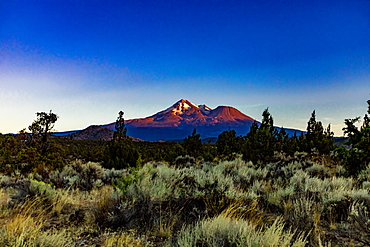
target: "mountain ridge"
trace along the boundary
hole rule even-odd
[[[244,114],[235,108],[230,106],[219,106],[214,110],[205,105],[197,105],[185,99],[181,99],[170,107],[166,109],[145,118],[131,119],[125,121],[126,126],[135,127],[186,127],[190,125],[195,127],[204,126],[210,126],[219,124],[223,125],[227,124],[232,125],[245,124],[245,123],[249,124],[256,120]],[[114,129],[113,123],[102,126]]]
[[[195,104],[185,99],[181,99],[169,107],[156,113],[144,118],[140,118],[125,120],[125,125],[127,129],[127,135],[139,139],[149,141],[159,141],[182,140],[193,132],[195,128],[200,135],[202,139],[213,138],[217,138],[219,134],[226,130],[235,130],[238,135],[246,135],[249,131],[251,126],[255,121],[259,124],[261,123],[231,106],[217,106],[214,110],[204,104],[200,105]],[[111,138],[112,133],[105,132],[101,129],[95,127],[88,130],[85,129],[83,133],[78,133],[81,131],[76,131],[71,138],[85,138],[102,139]],[[100,127],[115,131],[115,122],[107,124],[99,125]],[[289,135],[300,134],[304,132],[293,129],[285,129]],[[106,134],[93,133],[92,129],[94,131]]]
[[[151,141],[166,140],[182,139],[191,134],[195,127],[202,138],[216,137],[225,130],[232,129],[236,130],[238,134],[243,135],[249,131],[250,127],[255,120],[231,106],[219,106],[213,109],[204,104],[198,105],[191,102],[185,99],[181,99],[169,107],[156,113],[144,118],[131,119],[124,121],[128,131],[128,135],[138,138]],[[114,130],[115,128],[115,122],[100,126]]]

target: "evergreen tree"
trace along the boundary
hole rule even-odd
[[[183,142],[183,146],[186,151],[187,154],[194,157],[202,156],[203,152],[203,146],[202,142],[200,138],[200,134],[198,134],[196,133],[196,129],[194,129],[192,133],[192,134],[185,138]]]
[[[124,117],[123,119],[124,112],[120,111],[116,121],[115,126],[116,131],[112,140],[110,141],[105,149],[105,152],[103,165],[108,168],[112,168],[121,169],[129,167],[136,166],[139,158],[139,154],[138,150],[133,143],[132,138],[127,138],[127,130],[124,123]]]
[[[251,139],[255,138],[257,134],[258,128],[259,130],[259,126],[257,122],[258,121],[254,121],[250,128],[250,130],[247,134],[246,137],[248,140]]]
[[[281,150],[281,144],[278,143],[278,132],[273,125],[273,119],[267,108],[264,111],[262,115],[263,117],[261,124],[258,128],[257,122],[254,122],[251,127],[250,132],[246,136],[246,142],[243,151],[243,160],[250,160],[255,163],[263,164],[271,160],[275,151]]]
[[[320,120],[316,122],[316,116],[315,109],[312,113],[310,118],[307,124],[307,133],[301,139],[301,145],[304,151],[311,153],[315,151],[319,152],[321,154],[327,154],[334,149],[333,135],[330,124],[325,130]]]
[[[107,168],[123,169],[129,167],[135,167],[140,156],[140,155],[132,140],[129,138],[118,140],[113,140],[109,142],[105,148],[105,154],[103,158],[104,159],[103,166]]]
[[[355,144],[359,142],[360,142],[361,139],[360,130],[354,125],[360,121],[360,117],[357,117],[353,119],[345,119],[345,123],[346,127],[343,128],[344,134],[348,136],[350,138],[348,142],[348,144]]]
[[[242,137],[238,136],[236,136],[236,131],[234,130],[228,130],[230,131],[225,131],[221,133],[218,137],[216,144],[217,150],[218,155],[220,155],[231,158],[230,156],[234,153],[241,153],[243,142],[243,141]]]
[[[300,145],[300,138],[302,138],[302,136],[300,137],[297,136],[296,131],[292,137],[287,137],[285,143],[286,144],[283,144],[282,150],[287,154],[293,156],[296,151],[300,151],[301,150]]]
[[[126,126],[125,128],[124,117],[123,119],[124,112],[122,111],[120,111],[116,121],[115,126],[116,131],[114,137],[114,138],[118,138],[116,139],[121,140],[122,138],[126,138],[127,130]]]
[[[47,143],[50,133],[54,127],[56,121],[57,121],[58,117],[56,114],[52,113],[51,109],[49,113],[41,112],[36,112],[37,118],[28,128],[32,132],[32,136],[35,137],[41,136],[41,148],[43,152],[45,152],[47,148]]]
[[[288,134],[286,132],[284,128],[282,126],[279,131],[277,135],[277,140],[276,151],[282,151],[286,153],[288,153],[290,148],[289,145],[292,143],[288,140],[290,139]]]
[[[354,124],[360,121],[360,116],[353,119],[345,119],[345,123],[346,127],[343,128],[344,134],[348,136],[350,140],[346,143],[352,147],[348,150],[342,148],[338,150],[339,157],[341,158],[347,171],[347,175],[356,175],[368,165],[370,164],[370,120],[368,114],[370,115],[370,100],[367,101],[368,107],[367,114],[364,115],[362,127],[358,128]]]

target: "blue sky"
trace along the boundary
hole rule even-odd
[[[312,111],[316,110],[317,118],[326,125],[331,123],[336,135],[341,136],[344,119],[365,115],[370,89],[370,4],[368,0],[348,1],[317,1],[274,1],[270,0],[252,1],[231,0],[227,1],[181,0],[151,1],[67,0],[63,1],[49,0],[21,1],[0,1],[0,133],[16,132],[29,126],[35,118],[36,112],[53,110],[60,117],[55,127],[58,131],[81,129],[93,124],[105,124],[115,121],[119,110],[124,110],[126,119],[146,117],[166,108],[183,97],[196,104],[205,104],[212,108],[222,105],[234,106],[251,117],[261,120],[262,111],[268,106],[277,126],[305,129]]]

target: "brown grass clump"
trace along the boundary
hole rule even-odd
[[[248,201],[240,199],[234,201],[230,204],[228,206],[225,210],[222,211],[220,215],[227,218],[236,219],[240,219],[247,220],[251,223],[256,225],[260,225],[263,223],[263,219],[265,214],[263,210],[260,209],[257,201],[251,200]]]
[[[53,246],[57,247],[62,246],[71,246],[72,244],[68,234],[65,230],[59,231],[49,230],[45,230],[43,222],[46,221],[45,209],[41,206],[43,202],[38,198],[25,202],[22,206],[21,206],[13,211],[13,214],[9,217],[7,222],[1,227],[0,244],[2,246],[26,247],[27,246]]]
[[[354,238],[358,241],[362,243],[366,246],[370,246],[370,212],[369,207],[363,204],[365,203],[356,202],[352,204],[350,217],[351,219],[354,223],[354,232],[355,230]],[[356,234],[359,233],[361,234]]]
[[[115,232],[117,233],[112,233],[107,236],[104,240],[103,242],[103,246],[110,247],[117,247],[115,246],[128,247],[132,246],[141,247],[152,246],[152,245],[144,240],[135,236],[132,232]]]

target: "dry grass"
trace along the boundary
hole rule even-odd
[[[106,227],[114,216],[114,209],[118,207],[123,199],[123,193],[120,191],[115,189],[111,186],[104,186],[99,189],[94,189],[90,194],[90,202],[91,220],[100,226]]]
[[[233,201],[230,205],[229,203],[228,207],[224,210],[222,211],[220,215],[227,218],[236,219],[240,220],[238,219],[246,220],[256,225],[260,225],[263,223],[263,219],[265,214],[263,210],[259,208],[258,202],[250,200],[251,201],[246,201],[241,199]]]
[[[298,247],[306,245],[306,239],[304,235],[300,234],[297,235],[295,231],[284,230],[285,225],[281,218],[277,218],[272,225],[264,229],[259,228],[247,221],[227,218],[222,216],[219,216],[211,219],[204,220],[193,226],[188,226],[182,230],[179,236],[177,244],[180,246],[188,247],[199,246],[235,246],[239,247],[258,246],[269,246],[273,247],[294,246]]]
[[[177,217],[175,216],[165,218],[160,216],[159,223],[158,227],[155,228],[153,232],[155,232],[156,235],[161,238],[165,238],[168,239],[173,237],[173,234],[174,226],[177,220]]]
[[[336,173],[328,172],[327,166],[313,165],[298,162],[283,164],[271,164],[263,168],[255,168],[250,164],[241,163],[237,161],[233,162],[214,164],[206,164],[188,168],[180,168],[161,164],[144,166],[139,172],[138,179],[127,185],[128,194],[111,185],[94,186],[90,191],[82,191],[77,188],[56,188],[51,184],[34,180],[21,178],[18,182],[27,193],[19,195],[19,188],[10,186],[17,180],[3,176],[0,191],[0,246],[198,246],[273,246],[314,246],[361,246],[370,244],[370,198],[364,184],[369,182],[366,174],[358,179],[338,177]]]
[[[12,215],[8,218],[6,223],[1,227],[0,244],[2,246],[12,246],[16,247],[31,246],[71,246],[72,243],[67,232],[64,230],[60,231],[48,230],[44,230],[44,223],[46,220],[46,210],[43,206],[41,199],[37,198],[28,201],[14,210]]]
[[[124,247],[129,247],[133,246],[142,247],[151,246],[151,244],[142,239],[137,237],[131,232],[117,232],[115,233],[111,233],[105,238],[103,242],[103,246],[110,247],[119,247],[117,246]]]
[[[0,188],[0,210],[1,210],[5,207],[6,207],[7,204],[11,199],[8,193],[7,194],[4,188]]]

